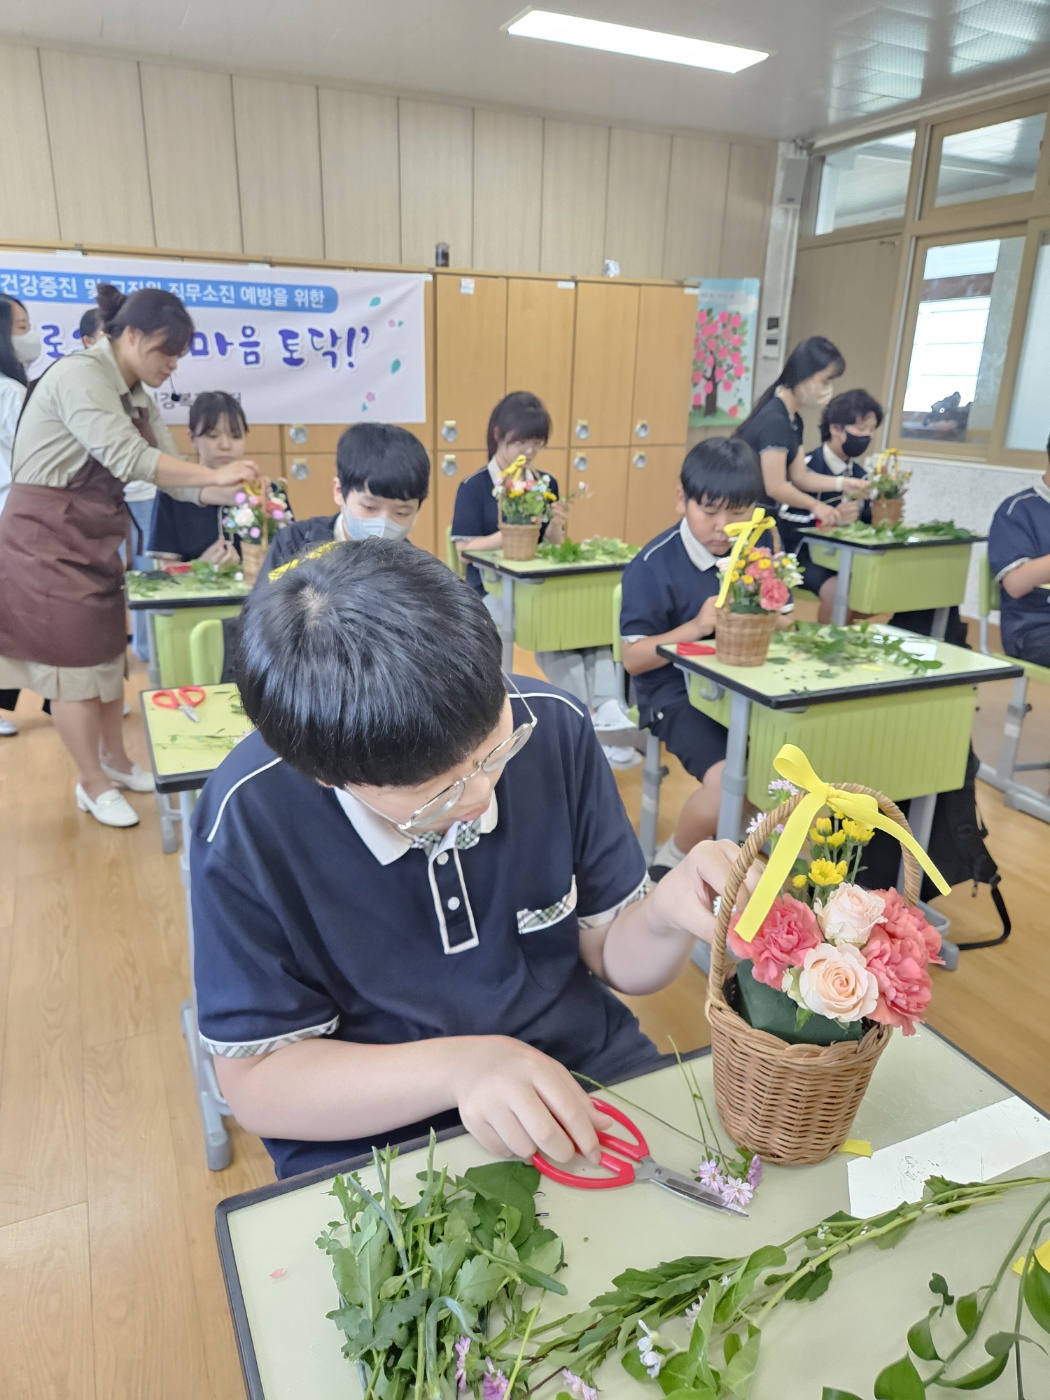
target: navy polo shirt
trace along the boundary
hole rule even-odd
[[[488,465],[461,483],[456,494],[452,527],[452,540],[462,542],[494,534],[500,527],[498,503],[492,493],[493,483]],[[480,572],[473,564],[467,563],[466,582],[479,593],[484,593]],[[556,479],[550,476],[550,490],[557,497],[560,491]],[[541,529],[541,539],[546,532],[546,522]]]
[[[330,541],[335,538],[335,529],[339,516],[339,512],[330,516],[314,517],[295,522],[276,534],[271,543],[259,579],[266,579],[271,571],[288,562],[306,547]]]
[[[191,561],[198,558],[222,536],[221,518],[222,508],[214,505],[204,505],[176,499],[159,489],[154,500],[146,552],[174,554],[184,561]]]
[[[624,639],[655,636],[670,632],[696,617],[704,603],[719,592],[721,577],[716,558],[694,539],[691,552],[683,535],[687,528],[684,520],[654,539],[631,562],[623,573],[620,627]],[[685,676],[671,663],[632,678],[644,726],[652,714],[673,705],[688,703]]]
[[[786,454],[786,465],[790,465],[802,448],[803,436],[803,423],[800,415],[791,416],[782,399],[774,394],[738,431],[738,435],[760,455],[763,450],[770,449],[783,450]],[[769,513],[777,515],[782,507],[782,503],[774,501],[770,496],[764,495],[761,503]]]
[[[813,493],[805,488],[807,494],[826,504],[837,506],[843,499],[842,488],[834,484],[846,478],[865,480],[867,474],[859,461],[844,462],[833,453],[829,445],[823,444],[807,455],[806,466],[814,473],[828,476],[831,480],[828,489]],[[781,502],[778,509],[778,527],[783,547],[787,552],[795,552],[804,542],[799,533],[802,528],[812,528],[815,522],[814,513]],[[863,501],[859,520],[870,523],[871,517],[870,502]],[[835,465],[840,466],[842,471],[835,470]]]
[[[1038,479],[1033,486],[1005,500],[996,511],[989,531],[988,560],[995,578],[1001,582],[1004,575],[1019,565],[1050,554],[1050,486]],[[1013,598],[1002,588],[1000,603],[1002,640],[1005,651],[1023,655],[1024,634],[1034,626],[1040,629],[1050,624],[1050,590],[1037,587],[1023,597]]]
[[[476,843],[460,850],[455,827],[437,849],[425,853],[350,795],[323,788],[274,756],[257,733],[245,738],[208,780],[196,810],[191,850],[196,989],[201,1034],[212,1053],[233,1057],[262,1053],[315,1035],[378,1045],[457,1035],[504,1035],[518,1038],[603,1083],[645,1064],[657,1054],[631,1013],[580,960],[580,925],[601,926],[646,889],[645,862],[585,708],[552,686],[521,676],[515,681],[539,720],[529,741],[503,771]],[[369,1150],[370,1139],[334,1143],[268,1141],[279,1176],[285,1176]],[[529,718],[521,699],[511,698],[515,725]]]

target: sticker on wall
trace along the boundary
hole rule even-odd
[[[739,279],[701,279],[699,283],[689,422],[690,428],[723,426],[742,422],[750,412],[760,285],[759,278]]]
[[[475,282],[474,278],[464,277],[460,279],[460,291],[461,295],[473,295],[475,290]]]

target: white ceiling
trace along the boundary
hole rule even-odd
[[[1050,4],[1045,0],[897,0],[889,5],[837,0],[647,0],[644,7],[629,0],[542,0],[541,7],[771,51],[771,59],[734,76],[510,37],[500,27],[522,10],[527,0],[0,0],[0,35],[59,46],[81,46],[167,58],[236,71],[263,71],[405,91],[438,94],[612,121],[739,132],[773,137],[810,137],[844,125],[1050,67]]]

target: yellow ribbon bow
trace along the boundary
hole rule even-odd
[[[716,605],[722,606],[728,593],[732,574],[739,558],[748,547],[768,529],[774,528],[775,523],[772,517],[768,516],[763,507],[756,507],[750,521],[729,524],[725,526],[725,533],[731,537],[735,537],[735,543],[729,557],[728,565],[723,572]]]
[[[773,763],[778,773],[806,793],[788,819],[758,884],[736,926],[736,932],[746,942],[752,941],[788,876],[817,814],[826,805],[866,826],[887,832],[910,851],[941,892],[947,894],[950,888],[932,861],[912,835],[896,822],[882,814],[874,797],[838,789],[822,781],[815,773],[808,759],[796,745],[784,744]]]

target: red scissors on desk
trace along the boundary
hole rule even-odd
[[[736,1206],[725,1203],[719,1193],[683,1175],[661,1166],[651,1158],[647,1142],[637,1126],[620,1110],[599,1099],[591,1099],[594,1107],[626,1128],[635,1140],[629,1141],[615,1134],[598,1132],[598,1140],[604,1150],[599,1161],[612,1174],[608,1176],[581,1176],[554,1165],[537,1152],[531,1162],[545,1176],[562,1184],[581,1189],[599,1190],[625,1186],[637,1181],[650,1181],[686,1199],[746,1218],[747,1212]]]
[[[206,697],[206,691],[200,686],[187,686],[172,690],[162,690],[155,692],[152,698],[154,704],[161,708],[172,710],[178,709],[190,720],[196,724],[200,720],[194,710],[203,703]]]

